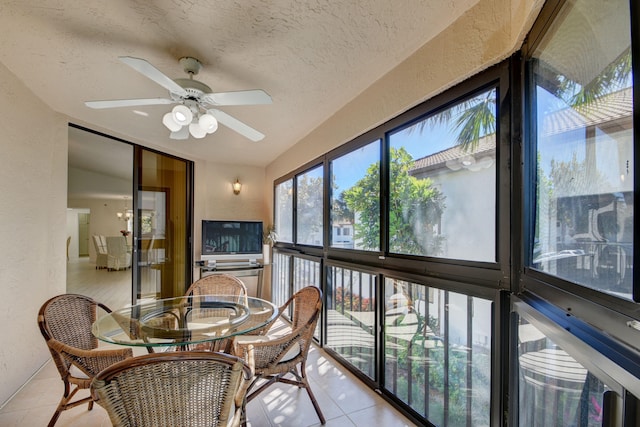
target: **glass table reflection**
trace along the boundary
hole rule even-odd
[[[92,332],[98,339],[110,343],[132,346],[143,346],[152,351],[153,347],[180,346],[217,341],[258,330],[266,325],[277,316],[278,308],[270,302],[259,298],[216,295],[202,295],[198,296],[185,296],[154,300],[116,310],[97,319],[92,326]]]

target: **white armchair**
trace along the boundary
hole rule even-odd
[[[106,238],[107,242],[107,268],[110,270],[116,270],[131,268],[131,254],[128,252],[126,238],[123,236],[110,236]]]

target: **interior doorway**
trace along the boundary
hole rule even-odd
[[[67,292],[86,294],[114,309],[140,300],[182,295],[191,282],[193,270],[191,241],[193,196],[193,162],[172,156],[69,124],[68,201],[69,212],[85,209],[80,214],[68,214],[67,225],[71,237],[70,248],[75,243],[76,257],[70,257],[67,267]],[[111,260],[109,252],[101,255],[105,247],[116,240],[124,240],[127,255],[120,254],[116,262],[103,264],[103,258]]]
[[[133,191],[134,147],[130,144],[71,125],[68,128],[68,155],[67,230],[70,237],[70,256],[67,265],[67,292],[87,295],[113,308],[121,307],[131,302],[133,278],[131,263],[118,270],[108,269],[105,260],[106,255],[100,255],[100,250],[94,243],[94,236],[111,237],[123,237],[121,230],[126,230],[128,225],[124,215],[131,204]],[[127,243],[131,246],[131,235]]]
[[[89,257],[89,233],[90,217],[90,213],[78,213],[78,257]]]
[[[88,224],[90,221],[90,208],[80,207],[75,208],[68,208],[67,213],[67,236],[68,240],[67,253],[68,262],[78,262],[82,258],[89,258],[88,245]],[[87,224],[80,224],[86,222]]]

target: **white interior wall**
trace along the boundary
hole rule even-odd
[[[124,200],[104,199],[71,199],[67,202],[69,208],[73,208],[76,213],[80,210],[90,213],[90,222],[88,231],[89,237],[89,256],[91,262],[95,262],[96,257],[94,245],[91,239],[91,235],[117,236],[121,235],[120,230],[126,229],[126,222],[117,218],[117,212],[122,212],[124,209]],[[131,209],[131,200],[129,200],[127,206]],[[75,221],[77,226],[77,218]],[[128,237],[129,241],[132,238]]]
[[[66,263],[66,188],[67,166],[67,118],[57,114],[45,105],[0,63],[0,117],[2,165],[0,169],[0,192],[2,199],[0,210],[0,313],[2,345],[0,351],[0,404],[8,399],[50,356],[37,326],[37,313],[43,302],[50,297],[65,291]]]
[[[69,193],[82,194],[99,192],[109,194],[130,194],[131,192],[133,178],[127,179],[118,178],[75,168],[69,168],[69,184],[68,182]],[[122,159],[122,161],[132,164],[133,160],[132,155],[131,158]],[[124,198],[118,201],[121,207],[124,207]],[[119,142],[110,140],[107,142],[116,144]],[[128,201],[128,206],[131,207],[131,196]]]
[[[269,218],[264,199],[270,197],[264,193],[265,168],[260,167],[218,164],[211,162],[203,162],[195,164],[195,193],[194,238],[195,258],[199,259],[201,252],[201,220],[260,220],[267,223]],[[237,178],[243,186],[238,196],[233,193],[232,184]]]
[[[261,167],[222,164],[201,161],[195,163],[194,208],[194,260],[199,260],[201,255],[201,228],[202,220],[261,220],[266,226],[272,221],[265,200],[271,198],[270,193],[264,193],[265,183],[265,168]],[[270,298],[270,267],[266,265],[263,277],[263,298]],[[237,179],[241,182],[242,186],[241,192],[237,195],[233,193],[232,184]],[[200,274],[199,270],[194,268],[193,276],[194,280],[199,278]]]

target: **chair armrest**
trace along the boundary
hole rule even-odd
[[[246,394],[249,387],[255,374],[255,366],[254,357],[253,346],[249,345],[246,350],[246,357],[242,358],[250,370],[250,375],[246,376],[244,370],[241,379],[241,383],[239,388],[235,396],[235,407],[242,407],[245,403]]]
[[[278,308],[278,313],[270,322],[263,326],[244,335],[255,336],[262,336],[266,335],[271,328],[282,315],[287,308],[292,302],[293,300],[290,299],[284,304]],[[254,316],[251,320],[256,322],[260,322],[260,316]]]
[[[89,377],[93,377],[99,372],[112,364],[134,356],[131,348],[115,349],[105,349],[83,350],[65,344],[54,339],[50,339],[48,342],[49,347],[60,354],[64,359],[73,364]]]
[[[252,357],[250,367],[255,371],[269,366],[273,366],[283,361],[288,361],[298,356],[303,350],[300,344],[303,336],[304,328],[298,328],[300,329],[282,337],[256,336],[246,335],[235,337],[232,342],[232,354],[242,358]],[[249,356],[250,351],[253,355]]]

